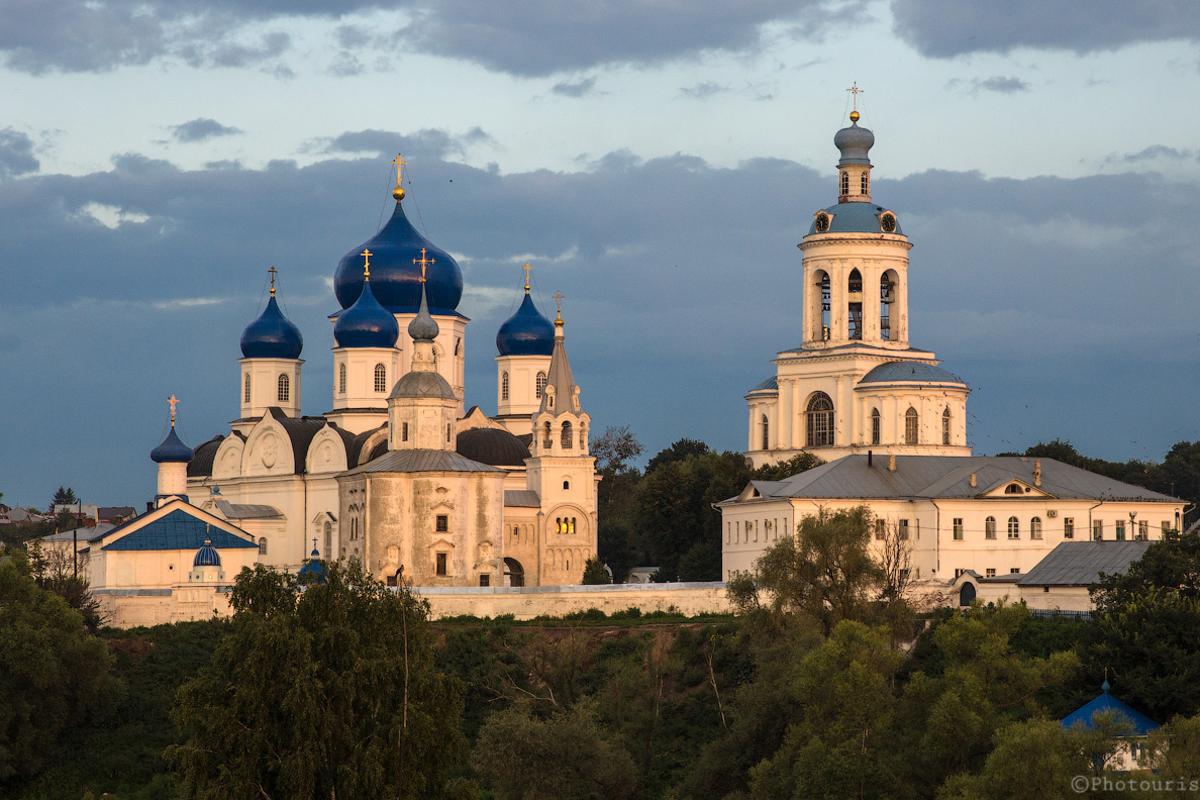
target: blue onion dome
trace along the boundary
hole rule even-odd
[[[151,451],[150,456],[155,463],[189,463],[193,457],[193,450],[184,443],[178,436],[173,425],[163,442]]]
[[[301,355],[303,340],[299,329],[284,316],[272,291],[266,307],[260,316],[244,329],[240,344],[243,356],[247,358],[263,358],[296,359]]]
[[[851,126],[841,129],[835,134],[834,143],[841,153],[840,166],[850,164],[870,164],[868,153],[875,141],[873,132],[868,129],[859,127],[857,123],[860,115],[855,111],[850,114]]]
[[[395,346],[399,333],[399,326],[394,316],[377,301],[372,287],[373,281],[366,280],[362,290],[352,306],[339,314],[334,327],[334,336],[338,347],[361,348],[373,347],[380,348],[390,348]]]
[[[324,564],[320,559],[320,553],[315,546],[310,554],[310,558],[302,565],[298,572],[298,576],[302,582],[308,582],[325,583],[326,569]]]
[[[402,202],[398,198],[392,216],[378,233],[346,254],[340,261],[335,271],[334,282],[335,295],[342,308],[347,309],[357,300],[362,288],[361,252],[368,248],[373,254],[371,281],[376,298],[385,308],[394,313],[414,313],[420,301],[421,269],[417,260],[427,259],[429,304],[435,314],[455,314],[463,292],[463,276],[460,267],[448,253],[430,242],[415,229],[404,213]]]
[[[433,342],[440,332],[439,324],[431,317],[425,291],[423,285],[420,291],[420,303],[418,313],[408,325],[408,332],[414,342],[421,341]]]
[[[212,545],[211,540],[206,538],[203,544],[198,550],[193,560],[193,567],[220,566],[221,562],[218,551]]]
[[[527,288],[522,303],[516,312],[506,321],[500,327],[496,337],[496,345],[500,356],[548,356],[552,353],[554,342],[554,328],[552,323],[538,311]]]

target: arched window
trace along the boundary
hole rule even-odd
[[[324,548],[322,552],[326,559],[330,559],[332,551],[332,523],[328,520],[324,522],[323,529],[323,540]]]
[[[563,491],[564,490],[570,490],[570,481],[568,480],[564,480],[562,484]]]
[[[248,405],[251,401],[251,377],[249,372],[244,373],[243,398],[243,403]]]
[[[455,344],[454,353],[455,357],[461,355],[462,351],[462,339],[457,337]]]
[[[917,411],[913,408],[909,407],[905,414],[905,443],[909,445],[914,445],[919,443],[919,416]]]
[[[260,537],[258,541],[258,547],[260,555],[267,555],[268,551],[268,540],[264,537]]]
[[[290,396],[290,380],[288,374],[279,374],[277,381],[277,398],[278,402],[283,403],[289,402]]]
[[[1042,519],[1036,516],[1031,519],[1030,528],[1030,538],[1036,540],[1040,540],[1043,538],[1042,527]]]
[[[851,271],[848,280],[848,291],[850,296],[848,304],[848,335],[851,340],[861,340],[863,336],[862,299],[863,283],[861,272],[856,268]]]
[[[508,371],[503,371],[501,377],[501,400],[508,400],[510,395],[510,381]]]
[[[942,421],[942,445],[951,445],[951,420],[952,422],[951,412],[948,406],[943,410]]]
[[[374,366],[374,391],[380,393],[387,391],[387,383],[386,368],[384,364],[379,363]]]
[[[573,431],[571,423],[568,421],[563,421],[561,428],[561,445],[563,449],[571,449],[573,446]]]
[[[569,527],[569,533],[573,535],[576,531],[576,518],[571,516]]]
[[[339,364],[338,377],[338,393],[344,395],[347,391],[347,367],[345,363]]]
[[[985,521],[985,538],[991,540],[996,539],[996,519],[992,516],[988,516]]]
[[[865,195],[869,194],[869,178],[868,173],[864,172],[861,176],[860,181],[860,194]]]
[[[1019,483],[1011,483],[1005,487],[1004,494],[1011,494],[1015,495],[1024,494],[1024,489]]]
[[[880,280],[880,337],[885,340],[893,340],[895,331],[893,331],[891,317],[891,308],[896,298],[897,275],[894,271],[888,270],[883,273]]]
[[[841,195],[845,196],[849,194],[849,189],[850,181],[848,172],[842,171],[840,177],[840,191]]]
[[[586,450],[588,445],[586,425],[582,424],[580,425],[579,440],[579,448],[582,450]]]
[[[877,408],[873,408],[870,415],[871,429],[871,443],[878,446],[881,442],[881,416],[880,412]]]
[[[822,270],[817,270],[812,288],[811,313],[810,318],[814,327],[812,335],[813,340],[828,341],[831,337],[831,287],[829,275]]]
[[[543,447],[547,450],[551,449],[553,444],[552,427],[550,422],[547,420],[544,424],[544,430]]]
[[[538,372],[536,378],[536,396],[539,400],[543,397],[547,379],[546,372]]]
[[[769,420],[766,414],[761,414],[761,449],[766,450],[770,450],[770,439]]]
[[[822,392],[817,392],[810,399],[806,407],[807,425],[807,447],[833,446],[834,442],[834,406],[829,396]]]
[[[1008,534],[1007,532],[1008,539],[1012,540],[1019,539],[1019,519],[1015,516],[1010,516],[1008,520]]]

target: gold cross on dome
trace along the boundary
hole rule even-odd
[[[565,299],[565,295],[562,294],[561,291],[556,291],[553,295],[556,305],[556,324],[560,325],[562,324],[561,309],[562,300]]]
[[[167,399],[167,403],[169,407],[170,421],[171,427],[174,428],[176,420],[176,409],[179,402],[176,396],[172,393]]]
[[[846,90],[852,97],[852,110],[857,112],[857,98],[859,94],[863,93],[864,90],[857,86],[856,81],[852,82],[852,86]]]
[[[530,290],[530,275],[532,268],[531,264],[529,262],[525,262],[522,267],[524,274],[524,289],[527,294]]]
[[[419,259],[414,258],[412,262],[421,266],[421,281],[423,284],[426,280],[426,270],[428,266],[436,263],[436,259],[430,258],[427,257],[427,251],[425,247],[421,247],[421,258]]]
[[[394,198],[398,201],[402,200],[406,194],[402,184],[402,171],[407,162],[401,154],[397,154],[391,163],[395,166],[396,172],[396,182],[392,193]]]
[[[373,253],[365,248],[360,254],[364,259],[364,280],[369,280],[370,275],[369,268],[369,260]]]
[[[269,292],[272,296],[276,294],[276,276],[278,271],[276,267],[273,265],[267,269],[270,277],[270,288]]]

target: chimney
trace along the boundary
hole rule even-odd
[[[146,501],[146,513],[149,513],[154,510],[154,501]]]
[[[867,454],[868,458],[868,466],[869,468],[873,466],[873,452],[869,449]]]
[[[894,454],[889,454],[888,460],[888,464],[887,468],[889,472],[896,472],[896,458]]]
[[[1040,459],[1036,459],[1034,465],[1034,469],[1033,473],[1034,477],[1034,487],[1041,487],[1042,477],[1042,467]]]
[[[977,474],[973,471],[969,476],[969,485],[972,489],[977,487]]]

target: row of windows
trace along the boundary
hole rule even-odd
[[[850,192],[850,174],[846,171],[842,171],[840,175],[840,182],[841,194],[846,197]],[[860,194],[865,195],[869,193],[869,178],[868,173],[864,172],[860,174]]]
[[[544,394],[544,390],[547,380],[547,373],[539,371],[536,376],[535,387],[536,398],[541,399]],[[501,377],[501,400],[507,400],[510,398],[510,380],[508,371],[503,371]]]
[[[1018,541],[1021,537],[1021,522],[1016,516],[1010,516],[1007,521],[1007,539]],[[1043,522],[1039,516],[1033,516],[1029,523],[1029,538],[1033,540],[1043,540]],[[990,540],[997,540],[997,521],[995,517],[989,516],[985,519],[984,538]],[[965,532],[963,518],[952,518],[952,536],[955,541],[962,541],[965,537]],[[1063,517],[1063,539],[1074,539],[1076,529],[1074,517]],[[1136,523],[1136,531],[1132,531],[1135,539],[1145,540],[1149,538],[1149,521],[1142,520]],[[1105,524],[1103,520],[1092,520],[1092,539],[1103,540]],[[1127,537],[1127,529],[1125,520],[1117,520],[1114,525],[1116,541],[1124,541]],[[1171,527],[1170,521],[1162,521],[1161,526],[1163,534],[1167,533]]]
[[[816,392],[810,397],[806,407],[806,447],[816,447],[833,446],[835,442],[835,425],[834,406],[830,397],[823,392]],[[916,409],[910,406],[904,414],[904,444],[915,445],[920,444],[920,416]],[[952,440],[952,413],[947,405],[941,414],[941,437],[943,445],[950,445]],[[879,409],[873,408],[870,415],[871,429],[871,444],[880,445],[882,436],[882,418]],[[762,450],[771,449],[769,417],[763,413],[761,420]]]
[[[573,449],[575,440],[573,427],[570,421],[563,421],[560,428],[560,446],[564,449]],[[543,449],[552,449],[554,440],[552,422],[546,421],[543,427]],[[586,426],[580,426],[579,441],[579,449],[586,449]],[[568,488],[565,484],[563,488]]]
[[[560,534],[574,534],[576,531],[576,517],[560,517],[555,519],[556,531]]]
[[[290,402],[290,377],[285,373],[281,373],[277,379],[277,402],[282,403]],[[251,401],[251,377],[249,372],[244,373],[243,394],[243,403],[248,405]]]
[[[847,290],[850,296],[847,306],[847,335],[850,340],[862,340],[864,333],[864,315],[862,297],[864,283],[861,272],[856,268],[851,270],[848,277]],[[887,270],[881,275],[879,287],[880,306],[879,311],[880,337],[885,340],[893,340],[890,308],[897,298],[898,275],[894,270]],[[815,274],[815,289],[820,292],[820,339],[827,341],[832,338],[832,296],[831,279],[827,272],[820,270]],[[817,322],[814,309],[813,325]]]

